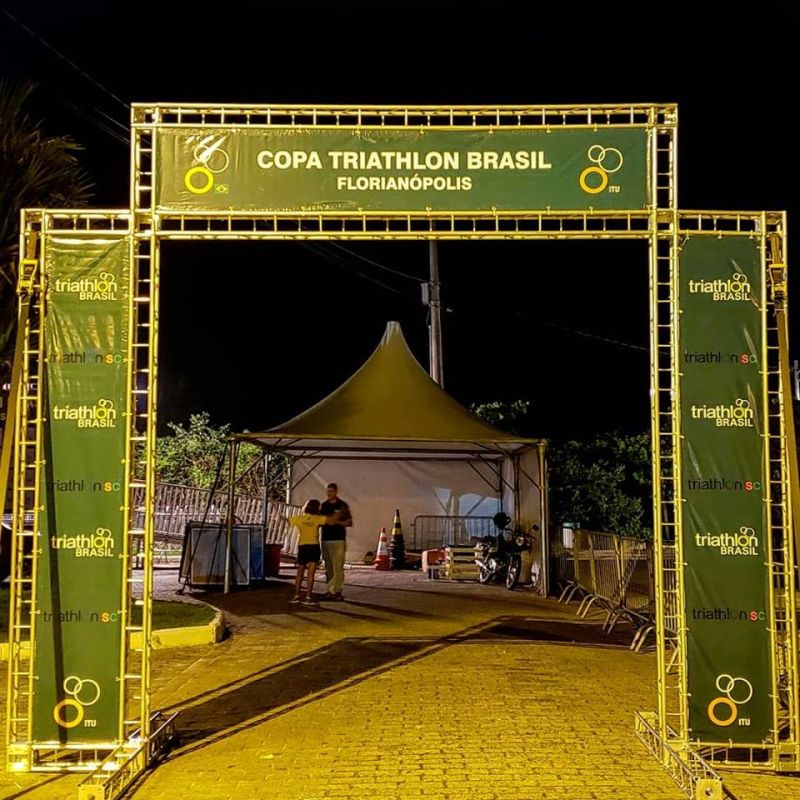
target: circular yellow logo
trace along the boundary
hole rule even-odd
[[[84,717],[84,707],[77,700],[71,699],[66,699],[59,702],[55,707],[53,713],[54,720],[60,727],[68,729],[74,728],[80,724]],[[77,714],[72,720],[66,719],[61,713],[68,708],[72,708],[76,710]]]
[[[728,698],[721,696],[713,699],[709,704],[707,710],[708,716],[710,721],[719,726],[724,727],[730,726],[736,719],[738,715],[738,710],[736,704]],[[716,711],[719,706],[723,706],[729,709],[729,716],[726,718],[721,718],[717,716]]]
[[[595,166],[589,166],[582,171],[579,178],[580,187],[588,194],[599,194],[608,186],[608,175],[602,168]],[[592,175],[599,175],[599,183],[595,186],[590,186],[587,180]]]
[[[195,194],[204,194],[210,191],[214,184],[214,175],[207,167],[199,165],[191,168],[186,171],[184,179],[184,184],[187,190]],[[195,181],[195,176],[200,176],[201,181]]]

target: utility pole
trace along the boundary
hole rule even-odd
[[[433,238],[429,243],[430,277],[428,289],[429,323],[429,351],[430,377],[443,388],[443,366],[440,288],[437,243]]]
[[[800,364],[796,359],[793,363],[791,372],[793,376],[794,392],[794,397],[796,401],[800,402]]]

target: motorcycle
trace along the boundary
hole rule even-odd
[[[484,537],[477,545],[475,562],[479,568],[478,581],[483,585],[504,579],[506,588],[510,590],[517,585],[521,573],[523,552],[531,549],[533,539],[531,535],[521,530],[512,530],[507,527],[513,521],[505,513],[501,512],[494,516],[493,520],[498,534]],[[538,526],[533,525],[533,531],[537,530]]]

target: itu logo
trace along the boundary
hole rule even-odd
[[[193,146],[192,155],[194,165],[185,171],[184,178],[184,187],[193,194],[200,195],[206,194],[212,191],[217,194],[227,194],[230,189],[229,184],[217,182],[217,176],[228,168],[231,161],[227,151],[222,149],[227,137],[212,134],[203,137],[197,136],[188,137],[187,144]]]
[[[63,691],[68,697],[58,702],[53,709],[53,717],[58,726],[67,729],[75,728],[83,723],[84,727],[96,727],[96,720],[86,719],[86,709],[96,704],[100,698],[101,692],[99,684],[93,680],[72,675],[65,678],[63,682]]]
[[[754,692],[752,684],[743,677],[734,677],[728,674],[720,674],[715,681],[716,690],[721,694],[709,702],[707,709],[708,718],[715,725],[722,727],[728,727],[738,721],[739,726],[746,727],[750,725],[750,718],[739,717],[739,707],[744,705],[752,699]]]
[[[618,193],[621,188],[617,185],[609,185],[609,175],[617,173],[621,168],[624,162],[624,157],[619,149],[595,144],[590,147],[587,152],[587,158],[592,164],[584,168],[579,177],[579,186],[586,194],[597,195],[607,190],[613,193]]]

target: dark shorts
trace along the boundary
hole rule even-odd
[[[321,556],[321,549],[319,545],[315,544],[298,545],[297,563],[301,565],[306,565],[310,563],[319,563]]]

